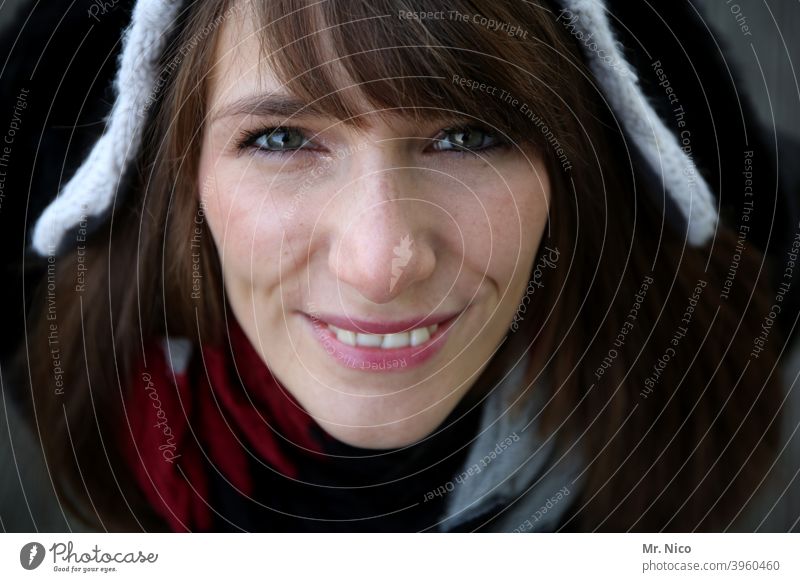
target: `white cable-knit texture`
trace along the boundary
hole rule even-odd
[[[615,41],[608,19],[604,2],[597,0],[559,0],[562,7],[577,17],[572,24],[585,35],[593,33],[592,40],[597,50],[584,46],[584,51],[593,74],[621,124],[656,174],[663,176],[665,188],[678,207],[688,223],[688,238],[691,245],[703,246],[715,232],[718,217],[715,201],[707,184],[696,168],[695,164],[681,148],[676,137],[668,129],[649,103],[639,87],[637,76],[624,58]],[[604,51],[605,61],[598,56],[599,51]]]
[[[116,98],[106,124],[106,131],[95,144],[87,158],[55,199],[45,210],[35,225],[32,240],[34,250],[43,256],[55,253],[66,234],[77,227],[84,218],[103,214],[110,208],[121,177],[127,165],[136,154],[141,142],[145,110],[154,91],[159,59],[165,47],[166,37],[177,15],[181,2],[166,0],[139,0],[133,11],[131,23],[124,33],[122,50],[118,63],[118,70],[114,85]]]
[[[107,121],[107,129],[76,173],[38,220],[33,233],[33,249],[43,256],[56,252],[66,233],[76,228],[85,216],[100,216],[109,209],[123,173],[140,146],[144,119],[142,114],[153,96],[157,72],[157,63],[163,49],[166,36],[174,21],[181,4],[180,0],[139,0],[134,9],[132,23],[125,33],[115,86],[117,98]],[[714,233],[717,221],[716,205],[709,188],[692,161],[652,108],[641,91],[635,74],[617,47],[607,18],[605,4],[600,0],[559,0],[559,4],[575,16],[574,27],[585,35],[591,34],[597,50],[583,46],[588,63],[599,85],[624,128],[655,173],[663,177],[665,187],[688,223],[688,239],[691,245],[704,245]],[[604,51],[607,60],[599,59],[598,51]]]

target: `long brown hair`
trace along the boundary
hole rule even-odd
[[[525,2],[421,1],[381,0],[313,3],[299,0],[246,3],[261,26],[262,55],[291,92],[326,109],[332,115],[359,124],[358,108],[338,91],[336,73],[346,73],[370,104],[420,117],[439,117],[443,109],[471,116],[545,156],[552,191],[549,221],[541,246],[559,251],[558,267],[543,270],[524,314],[495,360],[504,362],[514,350],[528,352],[530,380],[549,397],[542,424],[544,434],[555,434],[564,451],[577,446],[585,462],[584,485],[563,528],[571,530],[724,530],[763,477],[775,454],[780,386],[773,370],[777,357],[772,340],[756,360],[747,357],[770,302],[762,256],[749,246],[743,251],[735,284],[722,300],[721,287],[737,245],[731,230],[721,225],[713,244],[701,249],[686,246],[683,233],[671,226],[627,155],[629,145],[593,84],[577,43],[548,8]],[[47,263],[47,275],[31,313],[31,326],[20,364],[31,387],[30,409],[61,495],[87,521],[109,529],[162,528],[135,486],[114,444],[133,367],[146,339],[166,335],[216,341],[225,332],[222,278],[211,236],[193,237],[198,207],[198,162],[216,39],[234,4],[231,0],[204,0],[187,6],[161,63],[162,80],[150,111],[144,147],[126,181],[126,191],[106,225]],[[517,105],[480,91],[480,83],[506,91]],[[439,19],[400,18],[399,12],[444,12]],[[58,374],[48,338],[58,341]],[[199,266],[192,258],[192,243],[200,243]],[[200,291],[194,288],[198,267],[202,274]],[[333,65],[326,50],[343,57]],[[489,382],[486,375],[477,382],[479,391]]]

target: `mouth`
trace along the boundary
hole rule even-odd
[[[400,371],[418,366],[428,361],[442,349],[453,325],[464,311],[393,322],[366,321],[332,315],[304,314],[311,325],[313,334],[328,354],[340,364],[348,368],[369,371]]]

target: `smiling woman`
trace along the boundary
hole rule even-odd
[[[507,135],[504,127],[476,115],[475,106],[436,106],[413,100],[391,103],[388,97],[401,95],[396,88],[384,87],[378,95],[364,94],[364,87],[379,81],[389,85],[405,71],[369,71],[369,79],[360,78],[329,53],[317,67],[309,55],[295,55],[320,77],[329,76],[330,87],[297,88],[276,78],[277,63],[262,67],[259,20],[244,18],[226,23],[221,32],[207,84],[209,123],[203,135],[197,181],[210,185],[202,195],[210,232],[221,261],[227,300],[242,328],[280,382],[329,434],[351,445],[375,448],[405,446],[421,439],[437,428],[469,389],[503,337],[523,291],[546,221],[549,190],[547,174],[538,153]],[[324,163],[325,169],[303,190],[302,201],[293,200],[297,183]],[[268,54],[288,51],[290,42],[271,36],[279,47],[263,47]],[[279,15],[261,14],[265,28]],[[363,377],[373,367],[390,373]],[[414,107],[424,108],[416,116],[405,113]]]
[[[765,345],[757,360],[746,356],[770,305],[760,255],[749,246],[738,267],[738,283],[723,302],[717,297],[736,238],[716,217],[705,183],[662,125],[636,130],[636,99],[614,109],[619,94],[639,89],[621,67],[601,94],[595,63],[560,23],[558,6],[496,1],[476,12],[471,2],[345,2],[211,0],[186,4],[157,59],[168,75],[147,98],[148,118],[118,205],[80,251],[62,242],[51,286],[58,301],[57,331],[67,390],[54,399],[45,286],[27,365],[43,440],[65,499],[87,520],[113,529],[351,531],[720,530],[734,525],[775,458],[781,386],[772,374],[778,341]],[[650,180],[654,150],[666,156],[664,214]],[[78,296],[72,289],[79,259],[87,288]],[[408,10],[440,17],[403,18]],[[90,406],[98,422],[82,421]]]

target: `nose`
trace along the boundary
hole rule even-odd
[[[342,203],[337,210],[336,240],[330,247],[329,266],[339,281],[353,288],[370,301],[377,304],[390,302],[416,284],[430,278],[436,267],[436,256],[433,246],[432,234],[428,226],[431,215],[435,213],[435,208],[415,193],[413,169],[394,168],[377,170],[362,175],[352,182],[348,192],[341,196]]]

